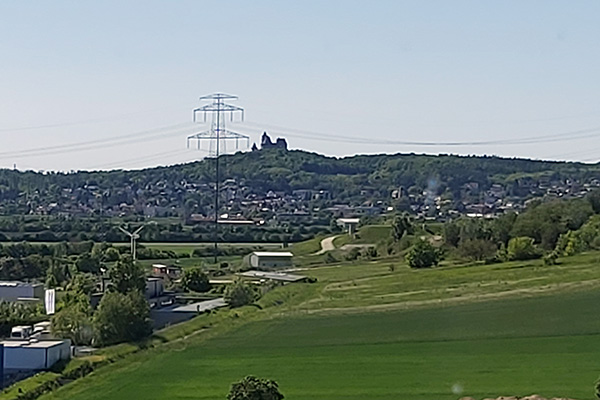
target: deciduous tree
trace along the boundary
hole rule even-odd
[[[248,376],[238,382],[232,384],[229,394],[227,396],[227,400],[280,400],[284,399],[284,395],[280,393],[278,385],[275,381],[271,380],[258,378],[254,376]]]
[[[95,341],[101,345],[108,345],[126,341],[134,341],[142,339],[148,336],[151,332],[151,325],[149,317],[149,306],[143,295],[136,289],[125,294],[118,292],[107,292],[103,297],[94,316],[93,323]]]
[[[185,289],[197,292],[205,292],[210,290],[211,286],[209,282],[208,276],[199,268],[191,268],[185,270],[182,279],[182,283]]]
[[[406,259],[408,263],[411,268],[427,268],[436,265],[441,261],[442,257],[441,252],[427,241],[423,240],[419,240],[408,252],[406,255]]]
[[[137,291],[141,293],[145,292],[145,274],[143,268],[132,260],[128,255],[121,257],[109,270],[109,276],[113,289],[121,293],[125,294],[131,291]]]

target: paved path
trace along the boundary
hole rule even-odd
[[[335,246],[333,242],[335,238],[336,238],[340,235],[335,235],[326,238],[322,240],[320,244],[322,249],[317,252],[313,254],[315,255],[320,255],[325,253],[328,251],[335,250]]]

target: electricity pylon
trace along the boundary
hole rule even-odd
[[[222,93],[216,93],[209,95],[200,97],[200,101],[209,101],[209,103],[193,110],[193,121],[198,123],[197,118],[198,113],[203,113],[203,122],[206,123],[208,114],[211,114],[211,120],[210,129],[187,137],[187,145],[190,146],[190,141],[196,141],[199,150],[202,142],[208,142],[209,150],[212,150],[212,144],[215,143],[215,152],[211,152],[215,158],[215,186],[214,209],[214,259],[216,264],[218,262],[219,220],[219,188],[220,184],[219,167],[219,157],[221,154],[221,144],[226,153],[226,141],[231,140],[235,140],[236,150],[239,150],[240,140],[245,141],[245,147],[249,147],[249,137],[239,133],[227,130],[225,126],[226,117],[228,113],[232,122],[236,113],[240,113],[242,122],[244,118],[244,112],[243,108],[223,102],[226,100],[236,100],[237,96],[230,95]]]

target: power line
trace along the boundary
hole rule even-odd
[[[0,159],[33,157],[68,153],[79,151],[93,150],[101,148],[109,148],[131,143],[137,143],[142,137],[146,141],[150,141],[172,136],[179,135],[190,131],[191,127],[189,123],[184,123],[150,130],[142,131],[127,135],[123,135],[102,139],[52,146],[42,147],[24,150],[0,152]],[[184,126],[190,126],[185,129],[175,129]]]
[[[471,146],[494,145],[535,144],[543,143],[575,140],[593,137],[597,137],[600,133],[600,127],[559,133],[527,137],[516,139],[507,139],[480,141],[455,141],[447,142],[395,140],[379,139],[375,137],[361,138],[350,136],[283,127],[274,125],[251,122],[243,122],[246,124],[264,128],[271,128],[274,133],[308,138],[321,141],[336,142],[342,140],[348,143],[386,145],[394,144],[401,145],[424,146]]]
[[[135,158],[131,158],[124,160],[94,166],[87,168],[88,170],[103,169],[111,169],[115,167],[119,167],[126,166],[139,162],[159,160],[167,159],[172,157],[190,153],[190,150],[185,150],[177,149],[177,150],[155,153]],[[185,160],[180,162],[186,162],[189,160]]]

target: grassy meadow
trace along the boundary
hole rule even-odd
[[[231,383],[250,373],[275,379],[288,399],[455,399],[465,394],[476,397],[537,393],[549,396],[568,396],[580,399],[591,399],[593,383],[600,373],[600,317],[600,291],[587,291],[529,298],[509,299],[426,309],[375,313],[328,315],[296,315],[248,323],[233,331],[205,341],[191,342],[184,346],[133,356],[127,360],[105,368],[44,398],[49,399],[224,399]]]
[[[547,396],[567,396],[581,400],[593,398],[593,384],[600,374],[600,254],[590,253],[562,260],[560,265],[544,266],[540,260],[489,265],[456,265],[424,270],[412,270],[398,261],[396,266],[389,261],[361,262],[307,269],[305,273],[318,278],[318,283],[289,285],[275,290],[262,299],[263,310],[229,311],[236,328],[222,329],[203,322],[215,316],[200,316],[190,322],[203,329],[186,339],[138,353],[99,370],[42,398],[47,399],[224,399],[231,383],[250,374],[276,379],[287,399],[456,399],[467,395],[477,398],[536,393]]]

